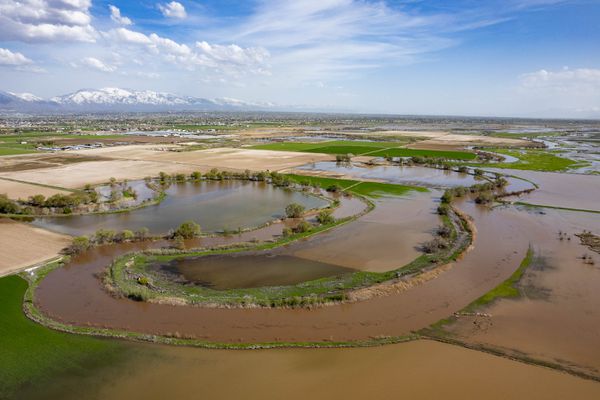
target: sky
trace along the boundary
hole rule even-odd
[[[305,107],[317,110],[401,114],[581,118],[600,118],[600,0],[271,0],[129,1],[69,0],[0,0],[0,90],[18,93],[28,92],[46,98],[88,88],[117,87],[138,90],[150,90],[207,98],[234,98],[252,102],[269,102],[284,107]]]

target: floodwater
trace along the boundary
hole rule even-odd
[[[591,375],[600,376],[600,268],[600,256],[581,244],[575,234],[587,230],[600,236],[600,214],[555,210],[544,210],[544,214],[537,212],[526,212],[529,222],[525,228],[532,233],[532,245],[536,255],[535,260],[522,279],[520,287],[524,297],[517,300],[501,300],[484,310],[492,317],[464,317],[447,329],[469,343],[482,344],[498,348],[509,354],[525,354],[533,358],[559,364]],[[581,257],[586,254],[593,259],[595,264],[584,263]],[[559,240],[559,231],[565,233],[570,239]]]
[[[365,167],[354,164],[330,162],[324,161],[297,167],[298,170],[309,171],[322,171],[350,179],[362,179],[381,180],[398,184],[426,186],[427,187],[443,187],[470,186],[476,183],[480,183],[484,181],[466,173],[459,173],[451,171],[418,166],[381,166]]]
[[[290,285],[325,277],[348,274],[354,272],[354,270],[327,263],[298,258],[293,256],[246,252],[233,254],[176,259],[164,264],[157,264],[150,266],[156,271],[185,284],[193,284],[219,290],[241,288],[252,288],[268,286]]]
[[[535,204],[600,211],[600,176],[596,175],[568,174],[563,173],[498,169],[488,169],[491,171],[518,176],[534,182],[540,187],[531,193],[511,199]]]
[[[474,299],[485,293],[507,278],[518,266],[526,251],[530,233],[521,229],[523,221],[522,214],[512,208],[491,211],[466,201],[460,207],[473,216],[477,231],[474,248],[453,266],[436,278],[408,290],[355,303],[323,307],[314,310],[300,309],[216,309],[141,303],[125,299],[116,299],[107,294],[102,288],[96,274],[104,269],[117,254],[133,249],[134,245],[102,247],[73,258],[68,266],[51,272],[41,283],[36,293],[38,305],[44,313],[54,318],[71,324],[126,329],[149,333],[179,332],[183,335],[211,341],[230,342],[314,341],[323,342],[334,340],[362,340],[380,336],[401,336],[424,327],[461,309]],[[294,251],[302,251],[303,246],[322,241],[321,234],[277,250],[286,254],[298,256]],[[345,254],[356,254],[356,242],[350,241]],[[377,246],[362,249],[376,257]],[[350,234],[345,232],[338,240],[342,243]],[[362,220],[360,219],[341,228],[348,228]],[[392,256],[387,262],[393,266],[395,261]],[[334,234],[339,229],[334,229],[327,234]],[[380,240],[390,240],[381,235]],[[353,234],[360,235],[360,228]]]
[[[285,208],[289,204],[295,202],[304,205],[307,209],[324,207],[329,204],[325,200],[308,194],[292,190],[277,188],[263,182],[227,181],[203,181],[199,182],[175,183],[166,190],[167,198],[158,205],[153,205],[128,212],[112,214],[41,218],[34,220],[33,224],[46,229],[75,236],[94,233],[97,229],[108,229],[118,231],[126,229],[133,230],[146,227],[154,234],[164,234],[180,225],[184,221],[193,220],[200,224],[204,232],[212,232],[224,229],[233,230],[258,226],[272,220],[283,217]]]
[[[87,377],[66,376],[55,379],[53,383],[21,397],[30,400],[111,399],[115,400],[204,398],[213,400],[226,399],[363,399],[367,398],[386,399],[454,399],[484,398],[493,400],[514,399],[600,399],[600,384],[584,380],[548,369],[519,363],[491,355],[431,341],[419,341],[374,348],[332,349],[291,349],[248,351],[209,350],[190,348],[177,348],[153,345],[130,345],[138,348],[137,354],[124,363],[102,369]]]

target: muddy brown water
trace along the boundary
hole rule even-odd
[[[282,255],[246,252],[230,255],[217,255],[177,259],[162,264],[158,263],[149,266],[155,271],[168,278],[182,283],[206,287],[217,290],[270,286],[291,285],[306,281],[332,276],[337,276],[351,273],[356,270],[327,263],[309,260],[287,255]]]
[[[474,248],[451,268],[436,279],[395,295],[374,298],[363,302],[325,307],[314,310],[298,309],[213,309],[140,303],[111,297],[101,288],[95,274],[103,270],[116,255],[150,244],[130,245],[98,248],[73,259],[68,266],[51,272],[41,283],[36,293],[38,306],[51,317],[70,324],[118,328],[150,333],[178,333],[207,340],[225,342],[318,341],[369,339],[378,336],[400,336],[428,325],[457,311],[504,280],[517,268],[527,249],[528,235],[520,229],[522,222],[522,214],[512,209],[490,212],[467,201],[460,206],[474,218],[478,230]],[[289,253],[310,243],[321,240],[321,235],[287,246]]]
[[[144,399],[149,400],[194,398],[217,399],[362,399],[366,398],[387,399],[463,399],[482,398],[495,400],[514,399],[596,399],[600,397],[600,384],[547,369],[520,363],[478,352],[436,342],[420,341],[374,348],[338,349],[289,349],[254,351],[232,351],[169,347],[153,345],[135,345],[139,350],[124,363],[97,370],[89,377],[73,376],[58,377],[41,389],[24,394],[21,398],[30,400],[111,399],[117,400]]]
[[[536,212],[525,212],[528,222],[524,228],[531,234],[536,259],[524,276],[519,286],[524,296],[518,300],[510,299],[500,300],[484,310],[492,317],[465,317],[446,329],[466,342],[499,348],[508,354],[524,354],[533,358],[559,364],[575,370],[600,377],[600,289],[600,256],[581,244],[575,234],[587,229],[600,236],[600,214],[553,210],[544,210],[543,214]],[[594,264],[585,264],[581,257],[586,254],[594,260]],[[559,230],[565,233],[570,239],[559,240]]]
[[[589,210],[600,211],[600,176],[596,175],[569,174],[549,172],[496,169],[489,170],[519,176],[537,183],[539,188],[531,193],[519,197],[515,197],[507,200],[521,201],[535,204]]]
[[[112,214],[41,218],[34,220],[33,224],[46,229],[75,236],[94,233],[97,229],[108,229],[118,231],[126,229],[134,230],[146,226],[153,234],[163,234],[176,227],[186,220],[193,220],[199,223],[204,231],[212,232],[224,229],[235,230],[239,228],[250,228],[284,216],[286,205],[295,202],[304,205],[307,209],[324,207],[328,205],[327,201],[309,194],[287,189],[276,188],[263,182],[227,181],[204,181],[200,182],[176,183],[169,187],[166,198],[162,203],[127,212]]]

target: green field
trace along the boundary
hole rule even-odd
[[[287,176],[297,183],[313,185],[317,184],[322,188],[326,188],[332,185],[337,185],[346,191],[357,194],[374,198],[385,196],[399,196],[404,195],[412,191],[423,192],[429,191],[422,187],[373,182],[366,182],[353,180],[318,177],[289,174]]]
[[[411,157],[415,156],[422,157],[444,158],[458,160],[472,160],[477,157],[474,153],[459,151],[448,151],[424,150],[401,148],[404,142],[378,142],[356,141],[345,141],[331,141],[316,143],[294,142],[280,142],[257,145],[252,147],[254,149],[288,151],[307,152],[314,153],[366,155],[380,157],[388,156],[395,157]]]
[[[564,171],[570,168],[575,168],[584,164],[566,158],[560,157],[547,150],[518,150],[496,149],[485,149],[493,152],[518,158],[520,160],[513,163],[481,164],[477,166],[500,168],[525,170],[546,171]]]
[[[27,318],[22,311],[23,296],[29,284],[25,280],[17,276],[8,276],[0,279],[0,399],[15,398],[17,391],[21,388],[45,383],[60,373],[83,374],[95,366],[114,360],[122,346],[114,342],[87,337],[70,335],[54,331],[37,324]]]

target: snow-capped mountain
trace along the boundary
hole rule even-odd
[[[7,92],[10,94],[17,97],[22,100],[25,101],[43,101],[43,99],[42,98],[30,93],[19,93]]]
[[[18,94],[9,92],[0,92],[0,111],[19,112],[25,113],[32,112],[137,112],[152,111],[156,112],[163,111],[233,111],[266,110],[275,107],[272,103],[252,103],[230,98],[223,98],[212,100],[204,98],[188,96],[180,96],[168,93],[145,90],[141,91],[116,88],[103,88],[101,89],[84,89],[68,94],[46,100],[29,93]]]

